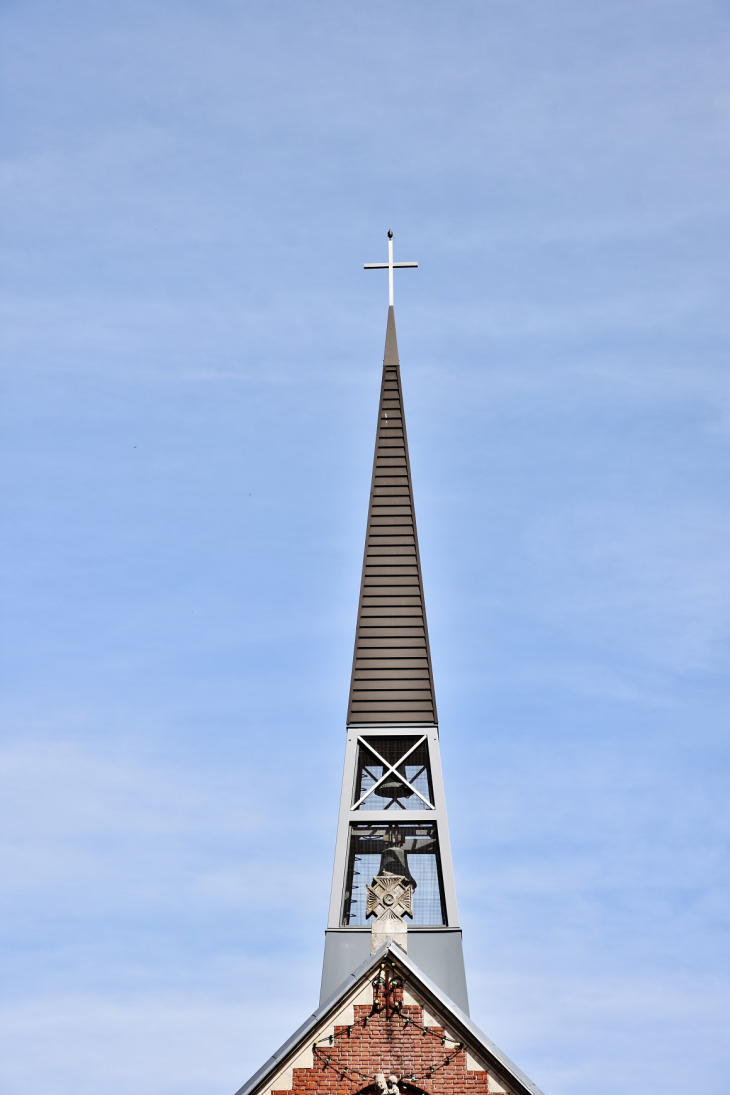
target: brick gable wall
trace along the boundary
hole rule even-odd
[[[274,1095],[372,1095],[376,1091],[373,1084],[375,1073],[393,1074],[398,1078],[402,1095],[485,1095],[506,1090],[497,1079],[470,1057],[465,1046],[460,1046],[443,1026],[434,1025],[435,1021],[399,984],[390,989],[386,1003],[376,981],[373,1003],[355,1003],[348,1011],[345,1022],[330,1026],[307,1055],[307,1067],[293,1067],[286,1076],[292,1087],[270,1089]]]

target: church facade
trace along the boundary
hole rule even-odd
[[[418,543],[393,304],[393,269],[415,263],[394,264],[392,238],[389,232],[389,262],[371,267],[389,269],[390,299],[347,721],[347,742],[319,1007],[236,1095],[541,1095],[539,1089],[470,1021],[469,1008],[439,750],[439,732]]]

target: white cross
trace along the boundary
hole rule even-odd
[[[364,264],[364,269],[388,269],[389,275],[389,306],[393,307],[394,301],[394,285],[393,272],[395,268],[418,268],[418,262],[393,262],[393,233],[391,229],[388,232],[388,263]]]

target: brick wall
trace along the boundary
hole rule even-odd
[[[294,1067],[291,1071],[291,1089],[274,1091],[274,1095],[348,1095],[374,1092],[373,1081],[376,1073],[394,1074],[398,1077],[403,1095],[415,1095],[422,1090],[429,1095],[486,1095],[491,1091],[504,1091],[503,1086],[491,1082],[488,1072],[467,1056],[466,1048],[460,1046],[443,1027],[437,1026],[417,1003],[408,1002],[411,997],[399,986],[389,990],[387,1003],[376,987],[373,1005],[355,1004],[351,1011],[351,1022],[337,1025],[313,1047],[311,1067]]]

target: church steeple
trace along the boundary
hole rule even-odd
[[[410,723],[438,724],[423,590],[393,306],[388,311],[384,359],[357,626],[347,724]]]
[[[347,743],[322,982],[322,1000],[329,996],[364,959],[387,930],[387,916],[371,926],[372,911],[393,901],[393,879],[400,879],[401,911],[395,928],[391,917],[390,935],[464,1011],[469,1010],[440,759],[438,723],[423,590],[392,295],[392,269],[416,263],[394,264],[389,232],[389,263],[369,267],[389,269],[389,305],[372,479],[347,720]]]
[[[439,735],[420,566],[393,307],[393,270],[417,263],[394,263],[390,231],[388,262],[369,266],[389,271],[389,306],[374,462],[347,723],[347,741],[319,1008],[239,1090],[236,1095],[415,1095],[541,1095],[540,1091],[470,1019],[439,750]]]

